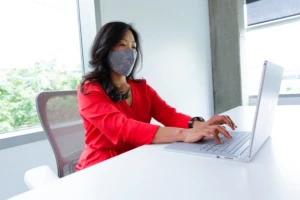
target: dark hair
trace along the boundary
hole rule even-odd
[[[134,77],[135,72],[137,67],[137,64],[142,57],[142,53],[140,47],[139,36],[136,30],[129,24],[121,22],[111,22],[104,25],[98,32],[94,40],[91,50],[91,59],[89,63],[93,69],[90,73],[86,74],[81,81],[80,90],[82,94],[87,94],[90,92],[84,92],[84,85],[86,81],[95,82],[99,83],[108,96],[115,102],[119,102],[123,99],[127,99],[128,93],[124,94],[120,93],[115,87],[112,82],[110,71],[110,68],[108,60],[108,56],[113,47],[120,41],[128,30],[130,30],[134,37],[136,44],[137,58],[132,71],[127,77],[131,80],[138,82]]]

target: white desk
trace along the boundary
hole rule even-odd
[[[111,199],[152,199],[174,200],[191,199],[244,200],[275,200],[279,199],[286,200],[300,199],[300,138],[299,134],[300,116],[300,106],[278,106],[277,113],[272,136],[253,159],[251,163],[241,163],[228,160],[221,160],[191,155],[163,151],[164,145],[151,145],[141,147],[119,156],[51,183],[43,187],[24,193],[13,198],[15,200],[26,199],[30,200],[63,199],[84,199],[88,200]],[[246,113],[251,116],[254,112],[253,108],[238,107],[227,112],[241,129],[251,129],[252,118],[248,117],[249,124],[242,122],[242,116]]]

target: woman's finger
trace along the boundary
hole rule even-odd
[[[223,143],[219,137],[217,133],[213,133],[212,135],[215,140],[218,144],[222,144]]]
[[[207,129],[206,133],[207,131],[209,134],[209,136],[207,137],[213,138],[214,138],[214,139],[218,144],[222,144],[222,142],[218,135],[219,132],[217,128],[216,127],[218,126]]]
[[[227,117],[231,122],[232,123],[234,128],[237,128],[236,124],[234,123],[232,119],[228,116]]]
[[[207,137],[213,137],[212,134],[212,132],[210,130],[206,129],[202,131],[201,134]]]
[[[225,136],[226,138],[231,139],[232,137],[228,131],[224,129],[220,126],[216,126],[217,131]]]
[[[226,119],[230,122],[230,126],[232,130],[235,130],[235,125],[229,116],[225,115]]]
[[[221,121],[223,122],[219,125],[226,124],[232,129],[233,129],[233,126],[231,120],[227,118],[227,117],[223,115],[224,116],[220,116],[221,118],[220,122]]]

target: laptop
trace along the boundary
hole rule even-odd
[[[206,138],[196,143],[187,143],[179,142],[170,144],[163,148],[164,150],[210,157],[234,160],[242,162],[249,162],[260,148],[270,136],[272,129],[273,121],[277,104],[283,72],[283,68],[269,61],[265,61],[263,67],[259,91],[253,124],[251,132],[245,132],[229,131],[232,136],[232,139],[227,139],[222,134],[218,134],[223,143],[218,145],[213,138]]]

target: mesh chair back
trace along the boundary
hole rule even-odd
[[[58,176],[63,177],[74,172],[79,158],[83,150],[84,145],[85,131],[83,125],[82,120],[79,114],[77,104],[77,93],[74,89],[74,91],[61,91],[41,92],[37,97],[36,101],[38,114],[43,128],[46,134],[54,152],[56,158],[58,171]]]

